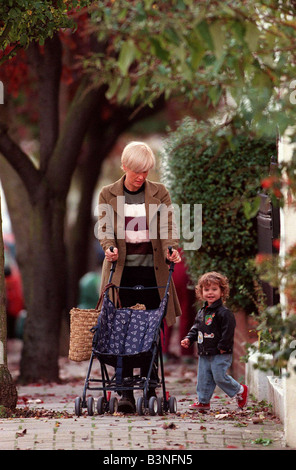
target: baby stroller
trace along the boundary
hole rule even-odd
[[[87,408],[88,415],[93,416],[96,407],[98,415],[109,411],[112,415],[118,408],[118,398],[111,393],[115,392],[121,395],[123,391],[143,390],[143,394],[136,400],[136,412],[140,415],[144,415],[148,409],[150,415],[161,415],[165,412],[177,413],[177,399],[166,392],[161,341],[161,332],[167,309],[170,282],[174,268],[174,262],[170,263],[168,280],[166,286],[156,286],[149,289],[165,288],[165,292],[158,308],[153,310],[135,310],[131,308],[116,308],[109,296],[109,289],[119,289],[112,282],[112,278],[116,265],[116,261],[111,267],[109,281],[104,291],[102,307],[97,324],[91,331],[94,333],[92,345],[92,351],[82,396],[75,399],[75,415],[80,416],[83,408]],[[142,377],[141,374],[126,378],[122,378],[122,363],[128,358],[132,360],[133,368],[140,368],[145,359],[149,361],[147,377]],[[96,357],[99,361],[101,368],[101,378],[90,378],[93,362]],[[98,398],[96,406],[93,396],[86,398],[87,390],[103,391],[103,395]],[[148,398],[148,391],[150,387],[155,388],[162,388],[162,396],[152,396]],[[161,378],[153,379],[152,371],[156,363],[160,363]],[[115,374],[110,377],[107,369],[107,365],[115,367]],[[147,289],[147,287],[135,286],[128,289]]]

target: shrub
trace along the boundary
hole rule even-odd
[[[163,179],[171,194],[172,202],[179,205],[186,204],[202,204],[202,246],[198,251],[194,250],[184,252],[192,280],[196,283],[199,276],[207,271],[215,270],[223,273],[229,278],[231,293],[228,304],[233,307],[240,307],[250,312],[256,308],[252,299],[256,296],[254,281],[255,272],[250,266],[249,260],[255,257],[257,249],[256,217],[246,218],[244,204],[257,197],[260,187],[260,180],[268,174],[270,158],[276,151],[276,140],[259,139],[242,133],[238,122],[222,126],[214,126],[205,122],[198,122],[191,118],[185,118],[175,131],[170,131],[165,141],[162,156],[162,169]],[[180,233],[182,245],[182,231],[181,227]]]

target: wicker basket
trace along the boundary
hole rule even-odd
[[[79,362],[90,359],[92,350],[92,345],[93,333],[89,330],[93,327],[96,326],[98,318],[99,311],[96,309],[86,309],[72,308],[70,312],[70,338],[69,355],[69,359],[74,361]]]
[[[90,331],[92,327],[96,326],[99,313],[99,309],[86,309],[72,308],[70,312],[70,332],[69,359],[78,362],[91,359],[93,333]],[[139,303],[129,308],[137,310],[144,309],[146,308],[144,304],[139,304]],[[98,308],[100,300],[97,305]]]

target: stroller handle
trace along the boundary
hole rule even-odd
[[[174,270],[174,266],[175,264],[172,260],[170,263],[170,268],[169,270],[171,274]],[[170,256],[171,254],[172,256],[173,250],[172,246],[169,246],[168,248]]]
[[[115,272],[116,264],[118,262],[114,261],[112,264],[110,271],[109,284],[112,280],[113,274]],[[171,262],[170,265],[170,275],[173,270],[174,272],[174,262]],[[172,246],[169,246],[168,249],[171,256],[173,252],[173,250]],[[113,252],[115,247],[111,246],[109,248],[111,252]]]
[[[172,246],[169,246],[168,249],[170,255],[174,254],[173,253],[173,249]],[[173,267],[175,263],[172,261],[170,263],[171,268],[172,267]]]
[[[117,262],[118,261],[113,261],[111,267],[110,272],[110,276],[108,282],[109,284],[112,280],[113,274],[115,271],[116,266]],[[114,252],[114,248],[115,247],[111,246],[109,248],[111,252]]]

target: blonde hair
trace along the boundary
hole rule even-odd
[[[128,169],[135,172],[143,172],[148,171],[155,166],[155,157],[153,152],[149,146],[146,143],[133,141],[126,145],[122,153],[121,158],[121,168],[123,169],[124,165]]]
[[[196,295],[198,299],[202,300],[202,293],[203,287],[208,285],[212,283],[218,284],[221,290],[221,296],[223,301],[225,301],[229,296],[229,283],[227,277],[217,272],[213,271],[204,274],[199,278],[198,283],[195,288]]]

